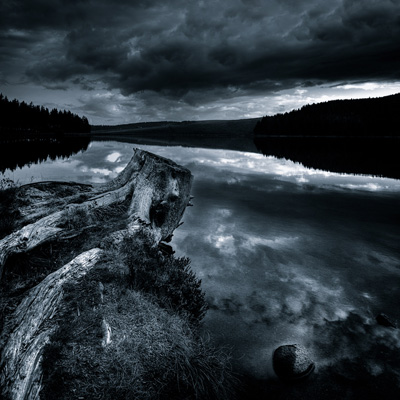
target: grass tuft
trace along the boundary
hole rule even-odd
[[[189,258],[176,258],[172,255],[165,255],[151,247],[151,240],[143,230],[135,238],[126,238],[123,248],[123,252],[125,256],[125,262],[129,269],[128,279],[132,288],[151,294],[159,305],[164,308],[170,308],[179,313],[186,316],[192,323],[198,324],[204,316],[207,310],[207,304],[205,300],[205,296],[201,288],[201,281],[195,275],[191,269]]]
[[[0,179],[0,216],[1,214],[0,222],[0,239],[1,239],[13,232],[16,227],[16,220],[20,217],[20,213],[18,207],[19,202],[17,198],[18,186],[11,179],[7,178]]]

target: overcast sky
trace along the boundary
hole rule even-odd
[[[400,0],[153,0],[2,0],[0,4],[0,91],[9,97],[50,107],[67,108],[81,115],[86,115],[92,124],[114,124],[140,121],[250,118],[290,110],[309,103],[339,98],[375,97],[400,92]]]

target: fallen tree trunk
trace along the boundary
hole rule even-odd
[[[131,160],[119,176],[109,183],[101,185],[86,185],[66,183],[46,183],[27,185],[21,188],[19,196],[28,196],[25,204],[21,208],[19,225],[26,224],[0,241],[0,277],[7,268],[7,260],[11,255],[30,251],[43,243],[57,239],[76,236],[87,226],[79,226],[68,220],[78,213],[86,223],[96,221],[96,212],[105,207],[113,207],[124,202],[128,202],[125,228],[109,232],[106,238],[99,238],[97,246],[76,255],[60,269],[47,276],[44,280],[27,292],[24,298],[7,323],[7,335],[4,331],[1,338],[2,349],[0,367],[1,372],[0,381],[3,393],[11,399],[38,399],[41,383],[41,373],[40,362],[42,352],[55,328],[53,318],[62,301],[63,287],[67,282],[72,283],[89,272],[100,260],[104,252],[101,242],[107,241],[118,248],[124,238],[134,236],[140,228],[146,230],[152,239],[154,246],[163,240],[168,240],[179,223],[185,209],[189,202],[192,177],[189,171],[171,161],[141,150],[136,149]],[[103,343],[110,341],[108,336]]]

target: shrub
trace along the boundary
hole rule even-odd
[[[7,178],[0,179],[0,216],[1,214],[0,223],[0,239],[8,235],[13,232],[16,227],[16,220],[20,217],[20,213],[18,209],[17,192],[17,185],[11,179]]]
[[[16,183],[11,179],[9,178],[4,178],[0,179],[0,191],[3,191],[8,189],[12,189],[17,187]]]
[[[92,222],[87,210],[85,208],[81,208],[68,208],[64,211],[61,220],[59,224],[60,227],[65,228],[69,230],[77,229],[78,230],[84,228]]]
[[[207,307],[204,294],[201,289],[201,281],[195,275],[191,269],[189,258],[176,258],[172,255],[164,255],[159,251],[151,246],[151,241],[144,231],[133,238],[126,239],[123,247],[125,255],[125,261],[129,269],[128,279],[132,288],[151,294],[156,298],[158,304],[165,308],[171,308],[181,314],[185,314],[192,323],[199,323],[206,313]]]

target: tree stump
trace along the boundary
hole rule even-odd
[[[98,238],[96,245],[77,254],[71,254],[70,260],[31,289],[23,293],[22,300],[11,315],[7,317],[7,322],[0,338],[0,344],[2,349],[0,365],[0,382],[3,394],[11,399],[38,399],[41,382],[41,369],[40,364],[42,352],[55,328],[54,318],[63,300],[63,286],[67,283],[72,283],[89,272],[100,260],[104,252],[105,243],[118,249],[125,237],[132,237],[141,229],[146,229],[155,247],[162,241],[170,238],[174,230],[179,224],[186,207],[189,203],[192,178],[190,171],[169,160],[135,148],[133,157],[123,171],[113,180],[105,184],[88,185],[66,182],[45,182],[26,185],[19,187],[16,194],[23,202],[19,209],[19,218],[15,224],[16,228],[12,233],[0,240],[0,279],[8,269],[7,260],[18,254],[28,253],[46,243],[58,242],[67,246],[70,239],[92,230],[109,227],[106,236]],[[114,231],[114,225],[107,222],[107,213],[112,213],[123,203],[123,221],[119,221]],[[105,346],[111,339],[111,333],[107,327],[107,337],[102,339]]]

